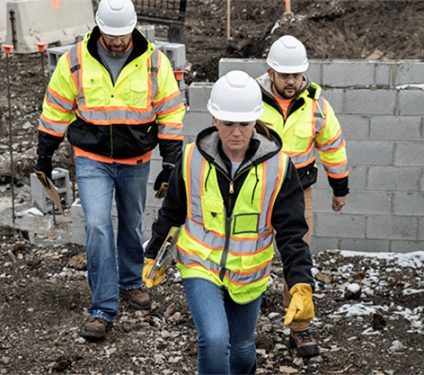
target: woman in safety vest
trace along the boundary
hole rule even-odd
[[[143,279],[148,288],[157,285],[164,280],[164,270],[160,269],[153,278],[149,278],[155,258],[171,227],[182,226],[177,243],[177,266],[180,272],[188,302],[198,333],[198,360],[199,374],[253,374],[256,368],[256,352],[254,334],[260,310],[261,299],[270,279],[271,264],[276,245],[282,257],[285,277],[290,288],[292,300],[285,317],[285,323],[311,321],[314,316],[312,293],[314,281],[311,273],[312,261],[308,246],[302,239],[308,228],[304,218],[303,191],[295,169],[288,156],[281,151],[281,141],[277,134],[258,121],[263,109],[261,92],[257,82],[242,71],[232,71],[219,79],[213,87],[208,105],[214,126],[200,132],[195,143],[189,144],[171,176],[167,193],[158,217],[152,228],[153,236],[146,249]]]

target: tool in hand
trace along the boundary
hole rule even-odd
[[[59,210],[63,215],[63,208],[62,206],[60,197],[56,187],[55,186],[52,182],[46,175],[44,172],[39,171],[35,170],[34,172],[45,189],[47,194],[51,200],[52,202],[53,223],[56,224],[55,211],[55,205]]]
[[[180,231],[180,227],[171,227],[162,245],[161,246],[155,259],[155,262],[149,275],[149,279],[153,279],[157,271],[165,264],[167,260],[171,258],[171,252],[175,247],[178,239],[178,235]]]

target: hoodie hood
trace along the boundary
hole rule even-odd
[[[280,151],[282,146],[281,140],[275,131],[270,130],[271,139],[266,138],[264,135],[258,133],[254,129],[249,148],[246,154],[246,159],[243,161],[241,171],[251,166],[256,165],[270,158]],[[199,150],[206,160],[220,168],[222,171],[226,171],[226,167],[223,159],[219,151],[221,147],[221,141],[216,127],[212,126],[204,130],[197,136],[196,143]]]

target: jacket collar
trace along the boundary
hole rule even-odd
[[[253,165],[257,165],[272,157],[281,150],[281,140],[275,132],[271,130],[271,140],[268,139],[254,130],[245,158],[241,165],[240,171],[250,168]],[[202,131],[197,137],[196,144],[200,152],[205,159],[219,168],[224,173],[228,174],[228,167],[231,163],[227,156],[225,154],[222,149],[222,143],[219,137],[216,126],[212,126]]]

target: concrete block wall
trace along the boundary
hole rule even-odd
[[[345,134],[350,165],[350,182],[351,192],[348,196],[346,205],[341,213],[331,212],[331,192],[324,171],[320,165],[318,182],[314,187],[315,226],[312,247],[313,251],[332,248],[367,251],[407,251],[424,250],[424,62],[412,61],[385,62],[351,61],[329,61],[311,60],[308,73],[311,79],[323,87],[323,95],[329,100],[336,112]],[[189,108],[185,120],[185,133],[187,140],[193,140],[200,130],[211,125],[211,118],[205,107],[213,84],[196,82],[189,86]],[[229,59],[220,59],[219,75],[235,69],[242,70],[255,77],[267,71],[265,60]]]

